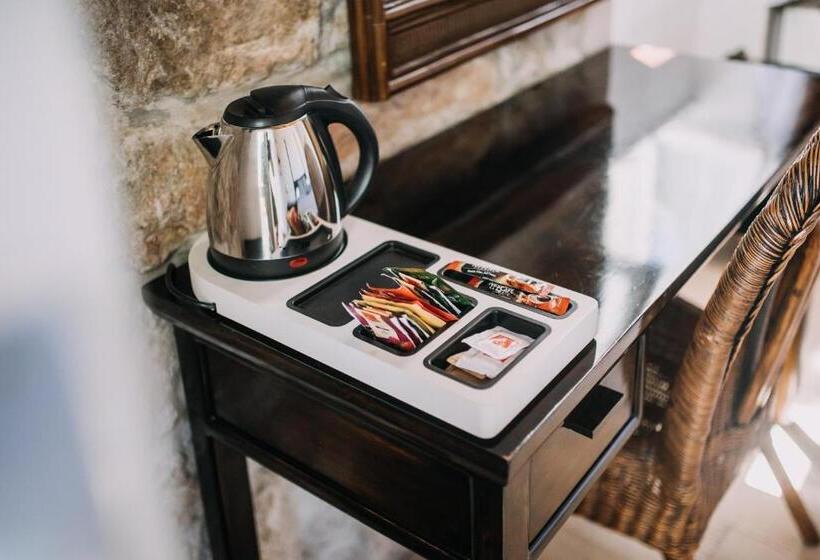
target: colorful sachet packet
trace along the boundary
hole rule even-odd
[[[441,273],[445,276],[457,280],[478,291],[494,295],[500,298],[558,316],[564,316],[569,310],[572,303],[570,299],[553,293],[555,286],[539,280],[531,279],[482,266],[474,265],[460,261],[455,261],[448,264]]]
[[[406,268],[385,268],[382,275],[394,281],[397,287],[383,288],[366,285],[360,292],[360,298],[342,305],[373,337],[403,353],[410,353],[437,332],[458,319],[465,313],[474,307],[473,301],[455,290],[442,280],[422,269]]]

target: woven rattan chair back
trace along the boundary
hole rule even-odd
[[[712,430],[712,422],[721,394],[725,395],[727,376],[743,344],[773,287],[781,278],[794,257],[812,233],[820,217],[820,130],[814,135],[781,179],[769,200],[742,238],[699,322],[676,379],[666,420],[663,441],[664,462],[682,486],[695,485],[699,478],[708,435]],[[776,331],[781,331],[778,341],[785,354],[790,342],[783,334],[796,332],[807,297],[786,299],[791,304],[774,311],[772,318]],[[802,265],[793,277],[802,279],[806,283],[800,287],[791,282],[780,283],[780,291],[807,293],[816,276],[815,257],[796,260]],[[775,375],[779,363],[756,368],[751,387],[755,388],[766,384],[761,380]],[[751,414],[747,405],[743,419],[749,421]],[[768,350],[764,357],[777,355]]]
[[[698,319],[669,390],[669,398],[660,433],[645,433],[627,444],[578,510],[589,518],[639,538],[661,550],[669,558],[692,558],[711,514],[750,450],[760,445],[772,423],[768,413],[781,371],[792,351],[820,264],[820,233],[814,232],[820,217],[820,129],[814,133],[780,177],[772,193],[739,242],[713,296]],[[764,341],[748,353],[752,331]]]

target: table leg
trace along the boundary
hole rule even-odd
[[[216,560],[258,560],[259,556],[250,486],[246,458],[242,453],[207,434],[206,421],[212,414],[212,409],[205,386],[204,369],[198,346],[194,340],[184,332],[176,331],[176,335],[183,383],[185,391],[197,468],[212,556]]]
[[[784,499],[801,535],[804,545],[808,547],[816,547],[820,542],[820,535],[801,498],[791,481],[772,442],[771,435],[767,434],[762,442],[761,449],[781,489]]]
[[[210,543],[214,560],[255,560],[259,557],[252,500],[245,456],[215,439],[205,436],[193,438],[196,449],[197,466]]]

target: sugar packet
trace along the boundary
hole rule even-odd
[[[514,356],[533,343],[533,338],[516,333],[500,326],[495,326],[490,329],[472,335],[463,339],[465,344],[496,360],[504,360]]]
[[[451,355],[447,358],[447,362],[459,369],[473,375],[479,379],[490,378],[495,378],[506,366],[509,362],[492,358],[475,349],[471,349]]]

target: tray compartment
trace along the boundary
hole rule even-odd
[[[438,350],[425,359],[425,366],[432,370],[475,388],[484,389],[492,386],[511,370],[515,367],[517,363],[550,334],[550,327],[501,308],[489,308],[463,329]],[[467,373],[462,372],[453,367],[446,361],[449,356],[466,350],[470,347],[462,341],[467,337],[499,325],[516,333],[530,337],[534,339],[533,343],[519,354],[493,379],[479,379]]]
[[[477,300],[462,292],[458,292],[472,303],[472,308],[466,311],[455,321],[447,324],[434,333],[428,338],[416,346],[412,351],[406,352],[392,346],[383,342],[373,335],[370,330],[362,325],[358,325],[353,331],[353,334],[356,338],[374,345],[393,354],[401,356],[410,356],[415,354],[424,347],[450,329],[457,323],[461,322],[466,316],[472,313],[477,307]]]
[[[446,331],[448,331],[456,322],[448,324],[436,332],[420,344],[417,345],[416,348],[409,352],[404,352],[394,347],[384,343],[370,333],[370,330],[359,324],[353,331],[353,334],[356,338],[374,345],[382,349],[399,356],[410,356],[415,354]],[[459,320],[464,319],[462,318],[473,311],[469,310]]]
[[[290,299],[287,303],[288,307],[331,327],[344,326],[354,320],[342,307],[342,303],[358,298],[360,289],[368,283],[380,286],[384,284],[380,275],[383,267],[410,267],[427,268],[439,259],[438,255],[419,249],[398,241],[388,241],[383,243],[341,269]]]
[[[455,276],[445,274],[446,270],[446,265],[437,272],[438,276],[448,282],[499,300],[508,304],[554,319],[564,319],[570,316],[578,306],[575,301],[571,300],[570,307],[564,315],[558,315],[519,303],[492,293],[477,290]],[[516,273],[514,274],[529,278],[533,278],[522,274]]]

